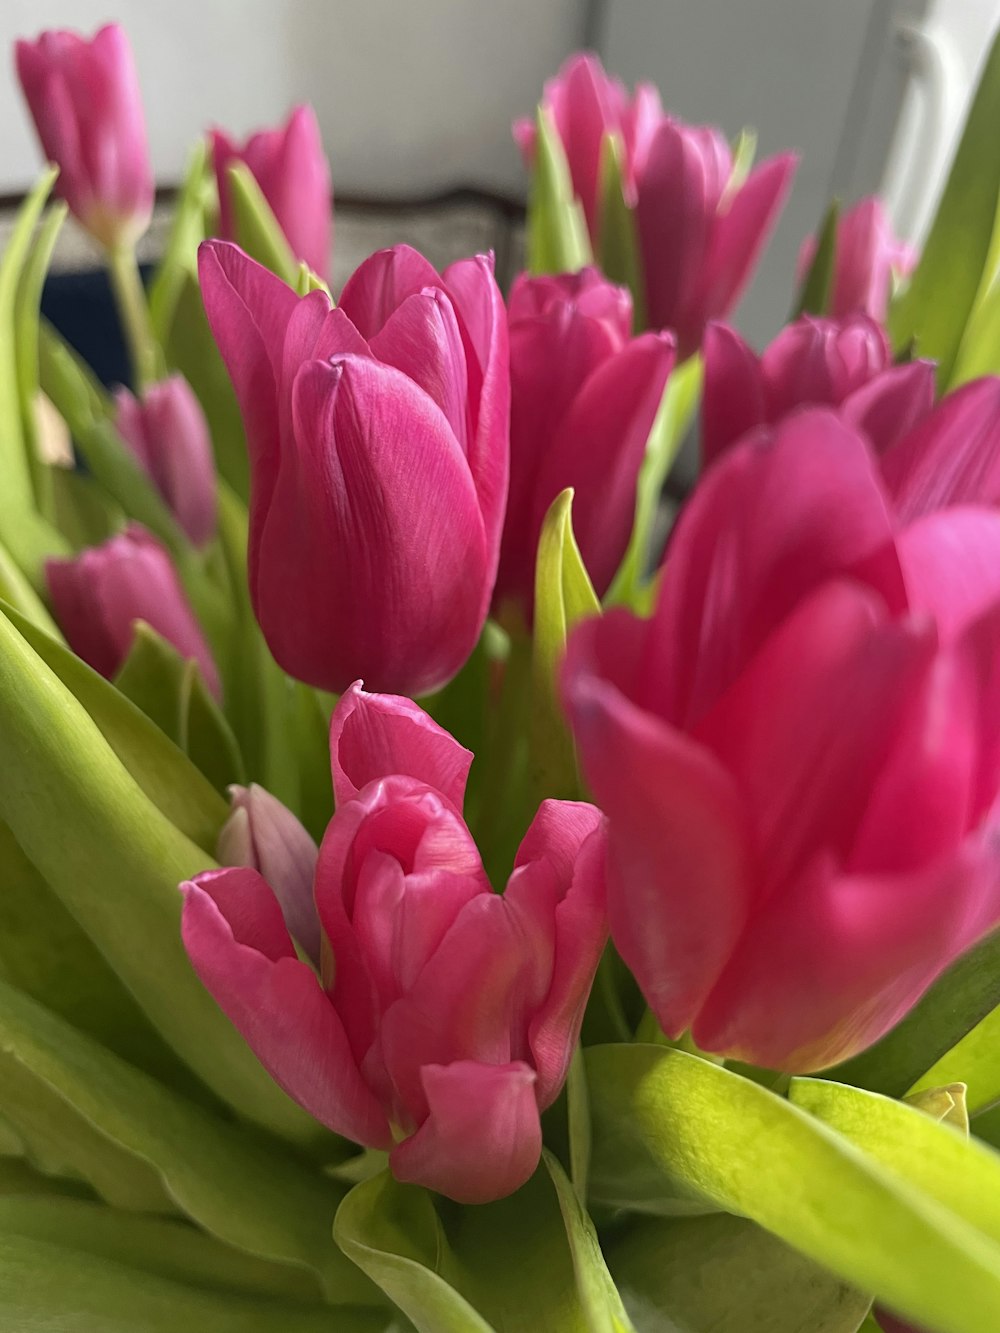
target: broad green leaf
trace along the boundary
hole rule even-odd
[[[675,369],[669,378],[661,405],[651,431],[637,485],[636,509],[632,535],[621,566],[605,599],[606,604],[624,603],[639,609],[643,582],[647,577],[651,538],[665,480],[693,419],[701,392],[703,373],[702,358],[695,354]]]
[[[55,1196],[59,1198],[81,1199],[90,1202],[94,1200],[93,1191],[84,1183],[47,1176],[34,1168],[23,1157],[26,1147],[18,1135],[17,1156],[7,1155],[7,1136],[15,1136],[15,1130],[0,1119],[0,1137],[5,1142],[4,1155],[0,1157],[0,1196],[16,1195],[22,1198]]]
[[[45,634],[10,607],[0,606],[0,610],[30,647],[78,701],[144,794],[172,824],[212,857],[220,828],[228,815],[228,804],[192,763],[137,707],[69,650]]]
[[[582,1305],[588,1333],[635,1333],[615,1284],[608,1270],[593,1223],[576,1191],[557,1160],[551,1153],[543,1150],[543,1163],[552,1181],[569,1244],[579,1299]]]
[[[593,258],[582,207],[574,195],[570,171],[562,144],[550,114],[543,106],[538,107],[534,166],[529,193],[526,242],[528,270],[536,274],[574,272],[592,262]]]
[[[0,1325],[18,1333],[143,1333],[174,1333],[183,1328],[209,1333],[338,1333],[379,1333],[387,1327],[384,1315],[344,1308],[335,1312],[290,1301],[223,1293],[186,1285],[105,1258],[70,1250],[40,1240],[12,1235],[0,1235]]]
[[[797,315],[810,314],[820,316],[827,314],[832,289],[837,253],[837,238],[840,212],[839,201],[835,199],[830,203],[817,237],[816,250],[801,288],[796,311]]]
[[[59,1097],[95,1135],[143,1164],[177,1207],[221,1241],[254,1255],[300,1267],[304,1284],[312,1273],[329,1299],[344,1303],[371,1303],[371,1288],[330,1242],[330,1226],[343,1191],[274,1144],[266,1146],[254,1132],[192,1104],[118,1058],[16,990],[0,983],[0,1049],[32,1078]],[[0,1082],[0,1111],[6,1114],[6,1079]]]
[[[299,265],[277,220],[258,183],[247,165],[241,161],[235,161],[226,170],[237,241],[245,252],[269,269],[289,285],[295,288],[299,275]]]
[[[825,1072],[826,1078],[898,1097],[922,1083],[922,1077],[1000,1004],[1000,931],[996,931],[955,962],[894,1029],[867,1051]],[[969,1080],[964,1075],[933,1078],[935,1083]]]
[[[951,389],[981,376],[1000,373],[1000,278],[996,278],[985,287],[977,299],[965,329],[947,387]]]
[[[39,629],[61,643],[64,639],[41,598],[20,569],[7,549],[0,543],[0,600],[7,603]]]
[[[569,1170],[573,1187],[582,1203],[586,1204],[591,1146],[591,1129],[589,1103],[582,1049],[578,1045],[571,1061],[567,1076],[566,1087]]]
[[[751,1222],[733,1216],[720,1214],[684,1219],[636,1219],[612,1238],[607,1247],[608,1263],[638,1333],[796,1333],[854,1333],[863,1322],[872,1301]]]
[[[186,174],[174,206],[168,239],[149,290],[150,317],[156,335],[162,346],[166,344],[182,289],[195,264],[198,245],[206,234],[206,216],[214,184],[210,170],[208,142],[201,138],[192,151]]]
[[[966,1101],[972,1115],[1000,1100],[1000,1007],[987,1015],[950,1050],[937,1061],[912,1087],[915,1092],[955,1082],[961,1082],[967,1086]]]
[[[626,201],[622,169],[622,147],[617,135],[605,134],[601,147],[600,178],[600,213],[598,263],[603,273],[611,280],[627,287],[631,293],[633,305],[633,332],[638,333],[646,328],[645,294],[641,255],[634,214]]]
[[[1000,36],[996,37],[986,60],[941,199],[918,265],[906,289],[891,306],[888,328],[897,351],[915,341],[918,354],[938,361],[938,385],[942,390],[950,383],[958,350],[977,296],[991,249],[1000,198],[1000,148],[995,131],[1000,119]]]
[[[572,529],[572,489],[565,489],[552,502],[542,526],[536,559],[535,596],[532,650],[531,770],[534,788],[540,799],[546,796],[571,798],[579,796],[579,782],[574,745],[565,721],[558,695],[558,678],[569,630],[581,619],[600,614],[600,605],[581,557]]]
[[[109,497],[91,476],[67,467],[55,466],[50,469],[50,483],[53,495],[54,520],[65,538],[75,550],[100,544],[125,527],[125,514],[119,505]]]
[[[128,773],[82,706],[6,618],[0,616],[0,814],[25,853],[111,965],[170,1046],[221,1097],[266,1127],[297,1137],[312,1137],[315,1129],[311,1120],[278,1089],[194,975],[180,941],[178,884],[204,868],[210,858],[166,819]]]
[[[591,1188],[593,1201],[628,1206],[623,1184],[646,1178],[640,1201],[647,1204],[657,1179],[665,1195],[704,1200],[717,1208],[746,1216],[850,1284],[943,1333],[989,1333],[1000,1325],[1000,1246],[917,1183],[905,1179],[815,1118],[768,1090],[724,1068],[679,1051],[635,1044],[592,1048],[585,1052],[594,1128]],[[915,1110],[903,1108],[923,1128],[961,1138]]]

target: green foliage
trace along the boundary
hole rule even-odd
[[[582,207],[574,195],[570,172],[561,141],[549,114],[543,106],[538,107],[534,165],[529,195],[527,227],[527,267],[534,274],[574,272],[592,262],[593,258]]]

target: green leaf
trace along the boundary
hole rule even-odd
[[[41,598],[15,562],[8,550],[0,543],[0,599],[15,609],[35,626],[59,642],[63,642],[63,637]]]
[[[636,1219],[608,1244],[608,1263],[639,1333],[666,1333],[710,1329],[714,1333],[856,1333],[872,1301],[751,1222],[724,1214],[684,1219]]]
[[[579,797],[579,783],[574,746],[562,712],[558,694],[558,677],[569,629],[583,618],[600,614],[600,605],[581,557],[572,529],[572,489],[563,490],[551,504],[542,526],[536,559],[535,600],[532,648],[531,764],[533,784],[538,796]]]
[[[627,287],[631,293],[633,305],[633,331],[639,334],[646,326],[645,295],[641,256],[634,213],[626,202],[622,171],[622,151],[619,137],[605,133],[601,147],[600,176],[600,219],[598,264],[605,275],[611,280]]]
[[[549,113],[540,104],[537,114],[537,131],[534,166],[529,194],[526,238],[528,270],[534,274],[574,272],[593,261],[583,208],[575,197],[569,168],[560,138]]]
[[[955,962],[894,1029],[867,1051],[825,1072],[827,1078],[898,1097],[922,1082],[922,1076],[936,1066],[938,1061],[1000,1004],[1000,931],[993,933]],[[951,1077],[934,1077],[934,1083],[957,1081]]]
[[[713,1207],[744,1215],[860,1290],[870,1292],[893,1308],[944,1333],[988,1333],[1000,1325],[1000,1247],[920,1185],[904,1179],[850,1141],[770,1091],[719,1066],[679,1051],[635,1044],[592,1048],[586,1054],[594,1131],[591,1188],[594,1201],[628,1206],[625,1187],[641,1180],[640,1202],[648,1207],[657,1180],[665,1196],[704,1200]],[[943,1134],[955,1134],[915,1110],[903,1108],[921,1128]]]
[[[995,131],[1000,120],[1000,35],[989,51],[938,208],[918,265],[907,288],[891,306],[888,328],[897,351],[915,342],[920,355],[938,360],[938,385],[942,390],[950,383],[959,347],[980,288],[991,249],[1000,197],[1000,150]]]
[[[913,1091],[918,1092],[959,1081],[967,1087],[967,1105],[972,1116],[1000,1100],[1000,1007],[988,1014],[949,1051],[938,1060],[913,1086]]]
[[[214,186],[207,140],[200,139],[190,155],[188,168],[174,207],[168,239],[149,290],[150,318],[158,341],[164,346],[173,323],[180,295],[196,262],[197,247],[206,235],[206,217]]]
[[[661,405],[651,431],[637,485],[636,512],[631,538],[623,562],[605,599],[606,604],[626,604],[640,610],[643,583],[647,576],[652,533],[664,483],[693,418],[701,392],[703,373],[702,358],[695,354],[675,369],[669,378]]]
[[[237,241],[244,251],[294,288],[298,283],[299,265],[279,224],[256,179],[245,162],[235,160],[226,171]]]
[[[40,631],[10,607],[0,605],[0,609],[29,646],[80,703],[126,770],[157,809],[175,826],[210,857],[214,855],[218,834],[228,814],[228,804],[190,761],[135,705],[70,651]]]
[[[91,476],[67,467],[55,466],[50,469],[50,484],[53,496],[54,520],[60,531],[74,549],[79,550],[102,543],[125,526],[125,514],[118,504],[109,497]]]
[[[829,205],[819,232],[815,253],[801,288],[795,315],[810,314],[820,316],[827,314],[831,294],[836,262],[838,229],[840,212],[839,200],[834,199]]]
[[[277,1088],[194,975],[180,940],[178,884],[204,868],[210,858],[164,817],[129,774],[80,704],[7,618],[0,617],[0,733],[3,737],[3,762],[0,766],[0,814],[23,850],[114,969],[167,1042],[213,1091],[259,1123],[294,1137],[313,1137],[315,1124]]]
[[[7,1329],[35,1333],[177,1333],[178,1329],[204,1330],[208,1333],[336,1333],[377,1333],[385,1328],[385,1316],[370,1312],[341,1309],[333,1316],[330,1311],[287,1301],[209,1291],[176,1282],[121,1263],[25,1237],[0,1235],[0,1320]]]
[[[371,1303],[371,1288],[330,1242],[330,1226],[343,1191],[274,1145],[265,1147],[254,1133],[192,1104],[118,1058],[17,991],[0,982],[0,1049],[33,1079],[56,1095],[96,1136],[143,1164],[173,1203],[217,1239],[253,1255],[298,1266],[304,1284],[311,1273],[330,1301]],[[7,1115],[7,1079],[0,1082],[0,1108]]]

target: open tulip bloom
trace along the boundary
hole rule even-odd
[[[331,293],[332,188],[316,115],[306,106],[240,144],[217,129],[196,150],[167,249],[146,291],[133,248],[151,218],[153,181],[134,66],[124,32],[113,24],[90,38],[57,31],[18,44],[15,67],[51,169],[22,205],[0,273],[0,1329],[343,1333],[660,1333],[996,1333],[1000,1320],[1000,376],[996,215],[1000,42],[990,53],[923,256],[899,239],[877,197],[829,214],[789,275],[788,321],[755,348],[730,320],[788,193],[794,153],[752,165],[751,139],[682,123],[647,84],[630,93],[590,55],[572,56],[515,133],[531,172],[526,273],[502,273],[491,255],[455,256],[441,269],[403,243],[375,252]],[[45,263],[66,210],[101,244],[130,356],[131,382],[106,389],[37,309]],[[701,475],[660,504],[671,459],[695,433]]]

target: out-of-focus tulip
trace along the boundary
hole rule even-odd
[[[126,444],[147,473],[193,543],[201,547],[213,538],[216,522],[216,479],[210,434],[201,406],[186,380],[179,374],[147,387],[139,399],[124,387],[115,394],[115,425]]]
[[[112,679],[123,664],[133,644],[135,621],[144,621],[174,647],[182,657],[195,660],[209,689],[218,697],[220,693],[219,676],[209,648],[189,604],[166,549],[138,524],[130,524],[124,532],[69,559],[51,559],[46,562],[46,578],[56,618],[73,651],[103,676]]]
[[[647,321],[651,327],[675,330],[682,358],[698,349],[707,321],[727,315],[742,293],[786,197],[795,168],[795,155],[783,154],[760,163],[745,180],[735,180],[733,155],[721,132],[711,127],[690,127],[663,112],[656,89],[641,83],[631,100],[621,83],[608,77],[596,55],[580,54],[570,57],[557,76],[546,84],[542,99],[563,144],[575,192],[582,203],[594,248],[599,250],[601,226],[600,181],[601,144],[607,134],[618,138],[626,202],[634,211],[640,248]],[[535,155],[535,128],[529,121],[518,121],[513,132],[530,166]]]
[[[613,936],[665,1031],[674,1036],[689,1028],[700,1047],[770,1067],[805,1071],[828,1066],[871,1043],[897,1022],[948,963],[1000,920],[1000,863],[993,812],[1000,782],[1000,513],[972,505],[959,480],[906,522],[896,511],[868,439],[829,411],[812,408],[734,446],[705,476],[682,516],[668,550],[656,610],[648,621],[619,610],[580,627],[570,640],[563,686],[585,775],[610,824],[609,916]]]
[[[186,885],[182,927],[186,949],[199,976],[281,1086],[330,1129],[369,1146],[390,1150],[390,1164],[397,1178],[425,1185],[463,1203],[483,1202],[507,1195],[526,1181],[537,1165],[541,1146],[539,1112],[553,1102],[565,1078],[605,935],[603,821],[592,805],[546,800],[525,836],[504,894],[493,893],[460,810],[470,755],[408,699],[364,694],[357,684],[340,701],[330,728],[337,810],[321,845],[314,898],[323,939],[320,974],[297,958],[277,896],[254,869],[208,871]]]
[[[415,250],[402,246],[374,254],[349,279],[336,310],[320,290],[301,297],[230,243],[207,242],[200,252],[200,275],[208,318],[239,398],[251,454],[249,580],[254,609],[275,658],[290,674],[316,686],[340,692],[361,675],[378,687],[416,695],[441,686],[459,670],[474,647],[488,611],[497,565],[508,477],[510,393],[506,315],[488,256],[459,261],[440,275]]]
[[[759,357],[733,329],[723,324],[709,324],[704,341],[704,386],[701,417],[703,462],[710,463],[726,448],[754,427],[775,423],[795,409],[805,405],[841,406],[843,415],[866,431],[876,448],[883,452],[906,434],[931,410],[935,388],[935,367],[931,361],[917,361],[893,367],[889,343],[881,327],[864,314],[838,320],[803,317],[784,328]]]
[[[260,872],[275,894],[290,932],[311,958],[318,963],[320,938],[312,895],[312,888],[318,852],[316,843],[295,815],[267,790],[256,784],[245,787],[237,785],[230,786],[231,812],[219,835],[216,856],[221,865],[237,867],[249,867]]]
[[[873,195],[863,199],[842,215],[837,224],[833,274],[827,313],[835,319],[863,312],[880,323],[884,323],[894,280],[908,276],[917,261],[917,252],[912,246],[896,237],[881,200]],[[814,236],[803,243],[799,258],[799,277],[803,280],[815,257],[817,242]]]
[[[210,136],[219,196],[221,234],[229,240],[235,237],[233,213],[227,170],[236,161],[244,162],[254,177],[282,229],[293,253],[323,279],[329,278],[333,240],[333,200],[331,178],[315,113],[309,105],[295,106],[283,127],[255,132],[240,146],[222,130],[214,129]]]
[[[509,495],[494,602],[497,606],[510,597],[531,612],[536,551],[543,520],[552,501],[567,486],[575,488],[573,527],[585,563],[599,595],[608,588],[627,547],[634,517],[636,481],[650,431],[674,360],[675,348],[669,335],[649,334],[631,340],[631,301],[627,291],[608,282],[594,269],[557,277],[518,277],[509,299],[511,382],[511,471]]]
[[[61,170],[56,188],[83,226],[108,249],[130,244],[148,227],[153,205],[154,187],[138,81],[131,51],[124,30],[116,23],[101,28],[90,41],[70,31],[46,31],[34,42],[21,40],[16,43],[16,69],[44,154]]]

